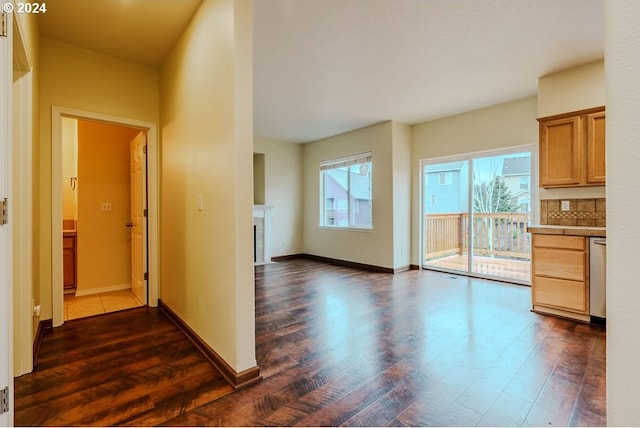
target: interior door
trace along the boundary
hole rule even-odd
[[[12,292],[12,239],[10,223],[5,225],[0,219],[0,390],[9,387],[9,397],[13,397],[12,333],[13,329]],[[11,154],[10,150],[11,134],[11,89],[13,72],[12,67],[11,37],[12,25],[12,17],[2,12],[0,17],[6,25],[7,37],[0,35],[0,200],[8,198],[11,203],[10,191],[11,187]],[[9,411],[0,413],[0,426],[13,426],[13,400],[9,400]]]
[[[132,261],[131,265],[132,273],[132,290],[135,295],[142,303],[147,304],[147,282],[144,277],[147,270],[146,243],[147,242],[146,235],[147,228],[144,213],[146,206],[146,131],[142,131],[130,142],[131,188],[131,222],[128,224],[131,229],[131,253]]]

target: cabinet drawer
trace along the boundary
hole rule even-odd
[[[544,248],[535,248],[534,253],[533,274],[537,276],[545,276],[580,281],[586,281],[586,258],[584,252],[560,249]]]
[[[64,237],[63,240],[63,249],[73,249],[74,247],[74,243],[75,239],[72,237]]]
[[[586,250],[586,241],[585,237],[573,236],[555,235],[533,234],[533,246],[538,247],[557,248],[579,250]]]
[[[533,289],[533,301],[534,305],[538,304],[577,312],[585,313],[588,311],[586,295],[587,295],[585,283],[583,282],[541,277],[534,276],[533,280],[534,284]]]

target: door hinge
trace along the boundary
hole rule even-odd
[[[8,32],[7,15],[8,14],[3,12],[2,14],[1,12],[0,23],[0,36],[2,37],[6,37],[8,36],[7,32]]]
[[[5,413],[9,411],[9,389],[10,388],[6,387],[4,389],[0,390],[0,414]]]
[[[149,274],[148,276],[148,272],[145,272],[143,278],[145,279],[143,280],[148,280]]]
[[[9,199],[5,198],[2,200],[0,200],[0,225],[3,225],[8,223],[9,210],[8,207],[8,200]]]
[[[143,211],[143,215],[144,217],[148,217],[148,209],[144,209]]]
[[[145,144],[143,147],[143,153],[146,154],[147,152],[147,147]]]

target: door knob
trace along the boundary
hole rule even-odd
[[[131,228],[133,227],[133,223],[131,222],[129,222],[125,224],[126,227]]]

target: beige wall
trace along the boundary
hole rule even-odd
[[[393,266],[395,269],[407,267],[410,263],[411,238],[411,128],[409,125],[393,122],[392,125],[393,139],[392,146],[393,155],[392,159],[393,177],[393,221],[394,235],[393,254],[394,259]]]
[[[414,208],[412,224],[413,237],[412,246],[412,264],[419,264],[420,253],[419,249],[420,241],[417,235],[420,228],[420,210],[414,207],[420,207],[419,183],[420,175],[420,160],[524,145],[537,144],[538,139],[537,108],[536,96],[523,99],[416,125],[412,128],[413,160],[412,204]]]
[[[606,104],[605,87],[605,75],[604,60],[600,60],[541,77],[538,82],[538,117],[543,117],[602,106]],[[605,186],[596,186],[592,187],[551,189],[540,189],[540,199],[558,199],[605,198]]]
[[[8,14],[9,19],[15,18],[13,32],[14,62],[13,66],[14,114],[13,118],[14,136],[18,135],[18,106],[23,108],[27,117],[21,117],[27,122],[24,131],[29,129],[29,117],[31,121],[30,134],[31,152],[26,148],[25,139],[30,136],[21,135],[13,140],[13,166],[13,198],[10,205],[13,221],[11,222],[14,235],[13,246],[14,256],[13,273],[13,298],[14,302],[13,321],[13,352],[14,372],[16,376],[30,371],[32,367],[31,348],[40,319],[31,315],[32,300],[38,305],[40,301],[39,287],[33,287],[38,281],[38,275],[33,268],[38,262],[38,255],[33,253],[34,243],[38,239],[37,218],[36,214],[38,206],[36,201],[28,212],[33,200],[38,194],[37,148],[39,139],[39,34],[37,20],[33,14]],[[27,165],[31,166],[31,171],[26,171]],[[31,180],[25,178],[31,173]],[[29,95],[27,87],[31,87]],[[18,235],[22,239],[14,239]]]
[[[131,288],[131,230],[124,225],[131,220],[130,187],[130,143],[140,130],[96,122],[82,121],[78,122],[78,174],[79,180],[78,195],[77,252],[77,287],[76,296]],[[101,211],[103,201],[110,203],[112,211]]]
[[[161,69],[161,124],[162,154],[161,283],[160,298],[175,312],[234,369],[239,372],[255,366],[255,346],[252,207],[253,203],[252,62],[252,3],[248,0],[205,0]],[[198,210],[197,201],[200,194],[203,200],[203,210]]]
[[[604,60],[600,60],[540,77],[538,81],[538,117],[543,117],[606,105]]]
[[[254,141],[254,152],[264,154],[264,172],[265,204],[274,206],[272,225],[272,256],[279,256],[297,254],[302,253],[302,206],[303,190],[302,157],[303,145],[256,137]]]
[[[38,198],[36,202],[37,230],[38,240],[34,248],[38,264],[36,270],[42,308],[42,319],[52,319],[51,223],[51,109],[53,105],[155,123],[159,123],[159,75],[158,70],[135,64],[47,38],[40,38],[40,101],[39,106],[40,144],[34,147],[38,157]]]
[[[640,73],[640,25],[640,3],[636,0],[605,1],[606,33],[605,51],[607,66],[606,82],[607,92],[607,270],[607,398],[607,425],[612,426],[638,426],[640,422],[637,397],[640,390],[640,366],[637,359],[640,354],[640,288],[638,284],[638,244],[640,237],[637,215],[640,210],[640,188],[638,184],[638,166],[640,162],[640,122],[637,115],[640,110]]]
[[[41,305],[40,280],[39,266],[40,262],[40,254],[38,248],[40,240],[40,170],[39,142],[40,137],[40,36],[36,16],[31,14],[17,14],[19,20],[32,69],[31,73],[32,85],[32,179],[32,285],[32,298],[35,305]],[[33,317],[32,332],[32,343],[41,318]]]
[[[392,121],[387,121],[379,124],[303,145],[303,180],[304,184],[303,197],[303,253],[389,268],[394,268],[393,213],[393,148]],[[320,162],[340,157],[352,155],[372,151],[372,186],[373,208],[372,218],[373,230],[352,230],[323,228],[319,227],[319,166]]]
[[[78,120],[71,118],[62,118],[63,169],[63,180],[62,184],[63,194],[63,220],[77,220],[77,201],[76,199],[77,191],[72,189],[70,183],[71,177],[78,177],[77,164],[77,149],[78,143],[77,139],[78,133]]]

